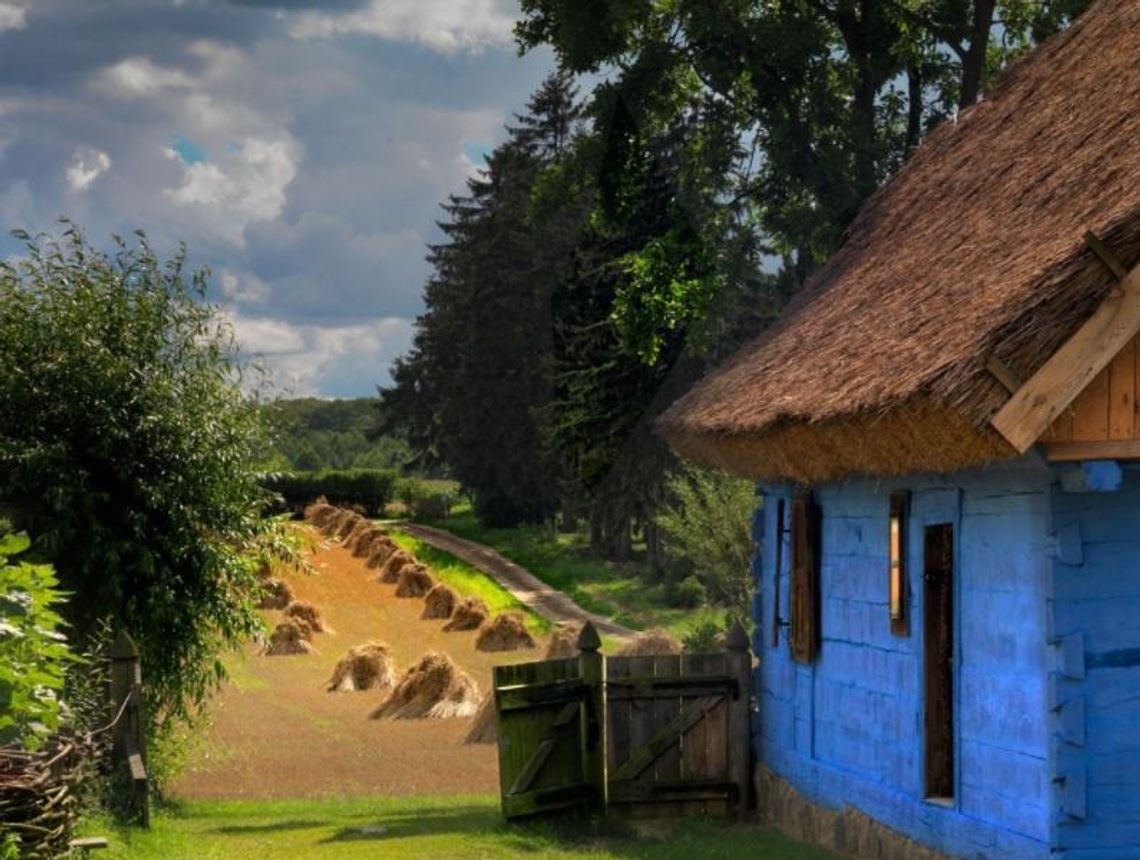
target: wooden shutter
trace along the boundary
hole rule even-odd
[[[791,523],[792,537],[791,649],[793,659],[804,663],[813,661],[818,650],[820,637],[819,622],[820,601],[819,550],[820,513],[809,493],[799,493],[793,498]]]
[[[903,492],[890,494],[888,530],[888,602],[891,633],[897,636],[909,636],[909,600],[906,553],[908,493]]]

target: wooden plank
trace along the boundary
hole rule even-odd
[[[654,734],[635,746],[633,755],[622,764],[611,776],[612,780],[634,779],[651,767],[664,753],[677,743],[679,737],[707,713],[724,700],[724,696],[709,696],[693,701],[667,724],[659,728]],[[643,724],[647,726],[651,724],[647,719]]]
[[[607,684],[607,694],[609,701],[666,699],[675,700],[681,697],[697,697],[717,693],[737,695],[739,688],[737,679],[721,675],[706,678],[685,676],[683,677],[655,679],[655,683],[649,683],[642,679],[631,679],[626,682]]]
[[[653,783],[664,781],[675,782],[681,780],[681,755],[680,738],[677,744],[670,745],[658,758],[653,767]],[[681,697],[675,693],[672,697],[656,697],[653,703],[653,728],[669,724],[681,714]],[[659,679],[680,679],[681,669],[681,655],[663,655],[655,658],[655,673]],[[677,817],[684,812],[681,804],[661,800],[655,803],[653,814],[659,817]]]
[[[1121,282],[1120,289],[1107,297],[1088,320],[1010,399],[992,419],[992,425],[1018,452],[1024,452],[1039,439],[1048,427],[1112,359],[1140,330],[1140,266],[1131,270]]]
[[[546,763],[559,739],[559,736],[564,734],[568,727],[577,720],[579,713],[579,704],[575,702],[566,705],[561,709],[551,723],[546,736],[514,780],[508,793],[513,795],[524,792],[531,788],[542,768]]]
[[[503,798],[503,810],[505,817],[510,818],[581,807],[584,801],[593,797],[595,793],[592,786],[580,782],[549,789],[541,789]]]
[[[1127,270],[1116,255],[1106,246],[1096,233],[1090,230],[1085,233],[1084,239],[1089,248],[1093,251],[1107,269],[1119,280],[1123,280],[1127,275]]]
[[[663,780],[651,782],[632,780],[625,780],[611,783],[610,791],[615,801],[630,802],[648,802],[658,804],[671,801],[683,803],[686,807],[698,810],[723,806],[728,798],[736,796],[737,788],[734,783],[721,780],[684,779],[672,781]]]
[[[730,779],[737,787],[734,813],[741,817],[745,816],[751,773],[751,732],[750,719],[751,701],[750,690],[751,658],[747,633],[738,620],[728,632],[726,644],[726,657],[737,676],[738,695],[734,698],[726,698],[724,707],[727,711],[728,770]]]
[[[1071,441],[1073,437],[1074,415],[1072,405],[1060,414],[1043,437],[1043,440],[1054,441]]]
[[[711,771],[710,761],[708,725],[707,713],[683,735],[681,741],[683,766],[682,771],[683,778],[690,780],[708,780]],[[712,674],[711,670],[720,655],[708,654],[685,654],[681,668],[686,675]],[[685,810],[687,814],[724,814],[727,809],[723,798],[692,797]],[[687,707],[692,701],[687,696],[682,702],[682,707]]]
[[[771,647],[777,648],[779,644],[779,633],[781,625],[780,591],[780,582],[782,573],[783,547],[785,528],[785,500],[781,497],[777,500],[776,515],[776,524],[773,579],[773,599],[771,617]]]
[[[1093,379],[1073,402],[1072,407],[1074,417],[1073,436],[1074,440],[1091,441],[1100,441],[1108,438],[1109,416],[1109,388],[1108,369],[1106,368]]]
[[[630,700],[613,699],[609,691],[613,684],[620,681],[629,673],[629,659],[609,657],[607,661],[606,670],[607,674],[608,720],[609,725],[608,740],[608,764],[611,772],[617,769],[630,755],[630,725],[633,704]]]
[[[1135,363],[1136,341],[1134,337],[1112,360],[1108,369],[1109,393],[1109,414],[1108,439],[1135,439],[1134,425],[1135,405]]]
[[[987,370],[1010,394],[1014,394],[1021,386],[1021,381],[1012,370],[995,356],[990,355],[985,365]]]
[[[525,686],[515,685],[498,689],[498,702],[501,713],[549,706],[568,701],[581,701],[587,689],[580,679],[552,679]],[[546,672],[550,671],[549,667],[544,667]]]
[[[579,741],[583,779],[592,789],[587,799],[588,807],[593,814],[604,815],[607,808],[607,707],[605,699],[606,661],[600,652],[601,640],[593,624],[588,621],[584,626],[578,640],[579,652],[579,674],[588,688],[582,712],[583,716],[580,724]]]
[[[649,759],[643,766],[633,773],[626,773],[631,762],[639,761],[654,734],[653,719],[653,700],[635,700],[631,702],[629,748],[629,755],[611,775],[611,779],[632,778],[638,776],[644,769],[652,764],[653,758]],[[652,675],[654,668],[654,658],[650,656],[629,658],[629,671],[632,676],[645,675]]]
[[[1104,459],[1140,459],[1140,440],[1107,440],[1109,441],[1071,442],[1048,442],[1043,444],[1043,450],[1047,459],[1055,462]]]

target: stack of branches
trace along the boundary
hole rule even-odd
[[[18,747],[0,747],[0,842],[11,832],[19,841],[19,857],[24,858],[46,858],[66,855],[72,830],[78,815],[77,791],[106,749],[108,735],[87,734],[83,735],[57,735],[36,752],[28,752]]]

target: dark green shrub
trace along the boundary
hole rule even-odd
[[[333,505],[359,509],[368,516],[382,516],[388,503],[392,500],[397,478],[395,472],[390,470],[327,470],[316,472],[287,472],[266,474],[262,477],[263,485],[271,492],[281,497],[281,509],[299,515],[305,506],[323,496]]]
[[[679,582],[673,587],[671,596],[673,605],[683,608],[696,608],[705,604],[707,597],[706,587],[696,575],[690,575]]]
[[[415,478],[405,478],[398,483],[397,496],[405,505],[409,518],[427,521],[436,521],[446,518],[456,502],[455,495],[438,488]]]
[[[724,629],[714,621],[705,621],[698,625],[682,636],[682,643],[686,651],[705,652],[722,650]]]

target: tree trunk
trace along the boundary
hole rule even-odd
[[[959,107],[964,108],[974,104],[980,95],[985,67],[986,55],[996,0],[975,0],[969,46],[962,64],[962,71]]]
[[[906,147],[908,155],[917,147],[920,142],[922,134],[921,124],[924,106],[923,95],[923,82],[921,70],[912,62],[907,65],[908,91],[908,112],[906,142]]]

